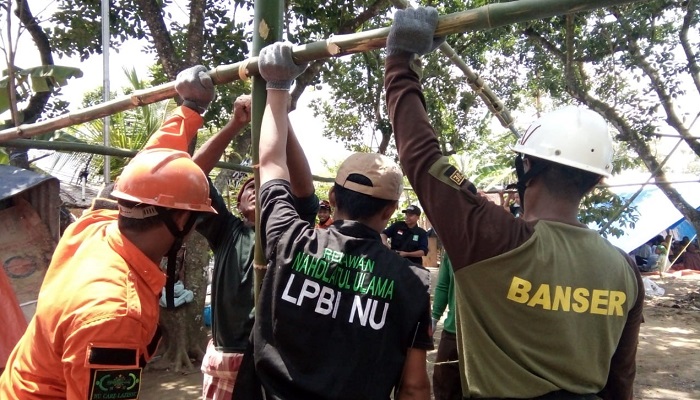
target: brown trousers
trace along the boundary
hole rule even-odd
[[[456,335],[443,330],[438,347],[437,355],[435,360],[436,364],[433,371],[433,391],[435,400],[459,400],[463,399],[461,385],[461,381],[459,369]]]

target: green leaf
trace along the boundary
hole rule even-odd
[[[20,70],[16,73],[20,76],[27,76],[31,78],[32,90],[35,92],[44,92],[67,85],[67,80],[71,78],[79,78],[83,76],[83,73],[80,69],[73,67],[53,65],[44,65]]]

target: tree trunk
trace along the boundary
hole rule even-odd
[[[160,324],[163,331],[163,339],[158,353],[162,356],[148,365],[149,369],[163,370],[170,369],[176,372],[190,373],[198,370],[198,365],[193,364],[193,361],[201,362],[205,351],[208,330],[203,324],[203,314],[207,285],[207,278],[206,269],[209,260],[207,243],[203,236],[195,232],[187,239],[184,246],[184,265],[178,265],[178,271],[185,269],[181,276],[185,289],[193,291],[194,300],[174,309],[160,308]]]
[[[27,1],[16,0],[16,8],[14,13],[20,21],[22,25],[29,33],[38,51],[42,65],[54,65],[52,50],[47,36],[45,32],[41,27],[30,9]],[[25,109],[21,111],[22,117],[20,121],[14,120],[15,126],[19,126],[22,123],[33,123],[37,121],[42,114],[47,103],[53,92],[36,92],[31,96]],[[27,149],[9,148],[10,165],[26,169],[30,168]],[[8,13],[7,17],[9,20],[10,16]]]
[[[202,236],[195,232],[185,241],[184,272],[184,288],[194,292],[194,301],[173,309],[161,308],[160,323],[163,330],[163,339],[161,343],[162,357],[150,364],[149,369],[170,369],[177,372],[193,372],[198,366],[193,365],[192,360],[201,361],[204,354],[208,331],[203,323],[203,311],[207,287],[206,270],[209,259],[209,245]],[[186,67],[200,63],[203,50],[203,42],[204,10],[206,6],[206,0],[194,0],[190,2],[190,21],[187,34],[186,56],[184,58],[177,52],[167,25],[163,17],[163,5],[157,0],[135,0],[150,31],[156,52],[166,74],[170,80],[174,80],[179,72]],[[195,139],[190,146],[190,153],[194,151]]]

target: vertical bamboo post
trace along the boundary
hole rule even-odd
[[[110,48],[110,24],[109,15],[110,5],[109,0],[101,0],[101,14],[102,18],[101,23],[103,66],[103,102],[107,103],[110,99],[110,66],[109,62]],[[104,146],[110,146],[111,142],[110,137],[110,116],[103,117],[103,142]],[[110,156],[104,156],[103,173],[105,186],[110,183],[111,179],[110,164]]]
[[[282,36],[283,22],[284,0],[255,0],[254,7],[254,26],[252,56],[257,57],[263,47],[280,40]],[[252,151],[253,165],[259,165],[259,155],[258,150],[261,124],[266,102],[266,83],[262,77],[255,75],[252,79]],[[260,239],[260,215],[259,188],[260,176],[258,168],[254,168],[256,195],[256,234],[254,258],[254,268],[255,272],[254,283],[254,298],[257,305],[261,284],[266,272],[266,262]]]

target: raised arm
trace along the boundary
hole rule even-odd
[[[307,170],[310,178],[310,173],[303,151],[290,128],[288,116],[289,89],[294,79],[305,70],[306,65],[296,65],[292,58],[292,47],[290,43],[278,42],[266,47],[261,51],[258,62],[260,75],[267,81],[267,99],[261,127],[261,135],[259,143],[260,186],[271,180],[278,179],[290,180],[290,169],[293,169],[295,173]],[[290,164],[288,169],[288,155]]]
[[[289,94],[287,91],[268,89],[267,97],[263,119],[261,125],[261,132],[259,144],[259,161],[261,185],[271,180],[278,179],[283,179],[289,181],[289,171],[287,167],[287,149],[288,128],[287,105]]]
[[[243,129],[247,126],[251,119],[251,95],[242,95],[237,98],[234,103],[233,114],[230,120],[222,129],[203,144],[194,154],[193,159],[198,166],[207,174],[209,174],[221,157],[232,139],[239,135]]]
[[[157,132],[151,136],[144,149],[157,148],[168,148],[183,151],[187,151],[190,143],[203,123],[201,115],[207,108],[214,97],[215,91],[213,83],[204,66],[198,65],[179,72],[175,82],[175,88],[178,94],[183,100],[183,105],[175,109],[173,113],[165,120]]]
[[[287,122],[288,126],[287,149],[287,164],[290,176],[291,189],[293,194],[298,198],[304,198],[312,195],[315,191],[313,180],[309,164],[304,152],[297,138],[291,123],[288,118]]]

